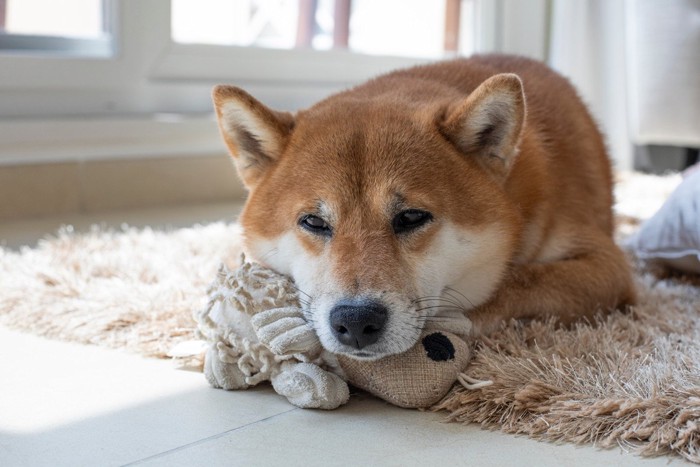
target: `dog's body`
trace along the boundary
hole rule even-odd
[[[630,273],[622,253],[613,242],[611,172],[603,141],[587,110],[566,80],[536,61],[506,56],[481,56],[398,71],[331,97],[294,116],[270,110],[236,87],[218,86],[213,95],[222,132],[250,194],[241,218],[249,255],[281,273],[290,275],[307,297],[306,314],[327,350],[360,358],[376,358],[403,351],[414,345],[426,321],[454,318],[456,308],[471,319],[475,333],[489,332],[505,320],[555,316],[565,323],[631,302],[634,296]]]

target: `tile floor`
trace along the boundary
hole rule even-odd
[[[239,393],[210,389],[201,374],[176,369],[171,362],[151,360],[113,350],[48,340],[0,327],[0,466],[45,466],[159,465],[168,466],[228,465],[394,465],[398,466],[431,464],[515,466],[666,465],[684,465],[679,458],[644,459],[617,449],[602,451],[590,446],[554,445],[468,426],[443,423],[443,415],[396,408],[365,395],[355,395],[347,406],[332,412],[295,409],[266,386]],[[117,225],[122,222],[176,226],[208,220],[231,219],[231,204],[117,213],[100,216],[26,221],[0,226],[0,239],[10,247],[33,243],[62,222],[74,223],[79,230],[94,222]]]

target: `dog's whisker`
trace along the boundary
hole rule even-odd
[[[455,300],[453,300],[443,297],[424,297],[413,301],[412,300],[412,304],[420,306],[426,302],[431,303],[447,303],[451,305],[461,307],[461,303]]]
[[[433,303],[423,304],[423,305],[416,308],[418,310],[422,309],[435,308],[457,309],[463,309],[462,307],[456,304],[447,302],[449,303]]]
[[[459,307],[453,306],[439,305],[436,305],[432,306],[428,306],[420,308],[415,311],[420,312],[428,310],[439,309],[454,311],[462,311],[463,309]]]
[[[423,324],[428,323],[446,323],[454,320],[450,318],[437,317],[434,317],[423,320]]]
[[[449,288],[445,288],[443,291],[443,293],[451,299],[462,305],[460,298],[453,295],[451,290]]]
[[[307,293],[300,288],[293,284],[291,284],[292,288],[293,288],[298,292],[304,295],[310,299],[312,299],[311,295]]]
[[[421,319],[419,319],[416,321],[424,325],[428,323],[449,322],[454,320],[454,318],[443,317],[439,317],[440,318],[431,319],[427,318]]]
[[[260,258],[261,261],[263,261],[278,253],[279,251],[280,250],[276,247],[273,247],[262,255]]]
[[[443,295],[425,295],[427,296],[422,296],[415,299],[414,301],[428,299],[443,299],[447,298]]]
[[[473,302],[467,297],[462,293],[455,289],[448,286],[447,287],[446,285],[445,290],[456,293],[465,300],[473,307],[475,306]]]
[[[427,297],[422,297],[414,300],[411,302],[415,303],[425,301],[447,301],[455,303],[457,301],[452,297],[448,298],[443,296],[425,296]]]

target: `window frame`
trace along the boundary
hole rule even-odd
[[[91,127],[103,127],[107,140],[143,141],[143,133],[150,125],[157,129],[151,142],[145,143],[144,156],[156,157],[160,145],[164,157],[173,150],[162,127],[164,121],[174,130],[199,131],[200,151],[196,144],[189,147],[189,152],[211,154],[214,147],[205,140],[216,135],[209,95],[213,85],[223,82],[239,85],[271,107],[283,110],[298,110],[331,94],[386,71],[431,61],[423,58],[389,57],[362,55],[342,50],[279,50],[226,46],[178,44],[171,40],[171,0],[114,0],[106,2],[113,44],[113,54],[108,57],[63,55],[35,53],[0,53],[0,142],[0,164],[57,160],[120,157],[135,157],[139,149],[131,146],[128,155],[121,154],[124,145],[99,142],[84,136],[86,119],[92,120]],[[504,20],[513,3],[502,0],[472,0],[476,2],[475,42],[478,51],[503,51]],[[27,128],[44,128],[28,141],[17,137],[17,127],[26,121]],[[53,141],[69,139],[73,152],[62,151],[54,157],[51,147]],[[162,113],[184,115],[188,118],[161,119]],[[516,44],[531,42],[530,37],[509,38]],[[113,123],[132,119],[141,123],[132,126]],[[528,15],[543,15],[544,8]],[[538,0],[544,6],[547,0]]]
[[[0,52],[5,53],[45,55],[51,53],[60,53],[67,56],[100,57],[110,57],[112,54],[112,42],[111,38],[105,38],[87,39],[42,35],[14,34],[4,33],[0,35]]]
[[[66,37],[51,35],[23,34],[11,33],[4,31],[6,19],[7,0],[0,0],[0,50],[0,56],[9,55],[54,56],[58,54],[63,57],[98,57],[107,58],[113,55],[114,49],[112,35],[116,25],[114,14],[116,10],[116,3],[111,0],[101,0],[103,13],[102,26],[104,36],[97,38]]]

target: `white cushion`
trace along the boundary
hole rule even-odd
[[[688,175],[654,216],[644,222],[638,232],[630,239],[630,243],[636,254],[643,259],[657,259],[672,267],[688,272],[700,274],[700,170],[696,170]]]

